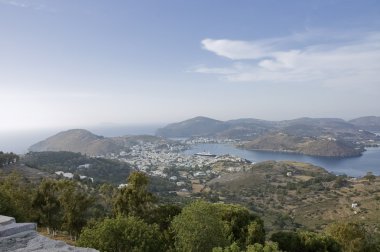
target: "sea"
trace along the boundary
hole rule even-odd
[[[263,151],[252,151],[238,148],[230,144],[197,144],[190,149],[185,151],[185,154],[190,155],[205,151],[213,154],[220,155],[228,154],[241,157],[253,162],[260,162],[270,160],[281,161],[286,160],[303,162],[308,163],[325,168],[328,171],[338,175],[346,174],[347,176],[358,177],[365,176],[367,172],[371,172],[375,175],[380,176],[380,147],[374,148],[368,148],[362,155],[358,157],[342,158],[318,157],[299,154]]]

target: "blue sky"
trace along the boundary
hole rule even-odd
[[[0,0],[0,104],[3,109],[0,131],[28,129],[88,127],[109,124],[123,125],[162,124],[201,115],[223,120],[246,117],[274,120],[289,119],[306,116],[313,117],[338,117],[349,119],[366,115],[380,115],[380,2],[375,0],[352,1],[348,0],[290,1],[274,0],[238,0],[234,1],[212,0],[111,1],[89,0]]]

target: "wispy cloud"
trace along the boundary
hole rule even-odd
[[[266,82],[279,83],[315,83],[332,86],[343,85],[347,86],[380,85],[379,71],[380,72],[380,32],[343,34],[317,31],[319,32],[307,32],[278,38],[254,41],[246,41],[222,39],[205,39],[201,41],[202,48],[217,55],[232,60],[229,66],[221,67],[199,66],[192,69],[199,73],[215,74],[228,81],[235,82],[243,82],[262,83]]]
[[[25,8],[42,11],[55,12],[55,10],[44,3],[38,0],[0,0],[0,4],[8,5],[19,8]]]

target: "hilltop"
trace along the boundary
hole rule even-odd
[[[253,136],[271,131],[283,131],[286,133],[303,136],[317,136],[328,133],[336,135],[349,134],[356,134],[358,130],[365,130],[372,127],[375,128],[380,127],[380,117],[364,117],[348,121],[338,118],[310,118],[306,117],[289,120],[277,121],[269,121],[251,118],[238,119],[234,120],[222,121],[200,116],[176,123],[173,123],[157,130],[155,135],[169,137],[183,137],[206,136],[223,136],[232,138],[236,138],[240,137],[244,139],[248,139]]]
[[[133,136],[111,137],[105,137],[96,135],[87,130],[81,129],[73,129],[61,132],[33,145],[28,150],[32,152],[56,151],[61,151],[76,152],[92,156],[105,156],[111,153],[118,153],[134,145],[144,142],[161,142],[165,143],[167,141],[160,137],[152,136]]]
[[[349,122],[358,127],[360,127],[366,130],[373,131],[380,131],[380,117],[374,116],[369,116],[365,117],[362,117],[355,119],[349,121]]]
[[[275,151],[292,152],[315,156],[342,157],[358,156],[363,152],[365,146],[375,146],[380,143],[380,136],[365,129],[377,126],[377,117],[348,121],[338,118],[309,118],[305,117],[291,120],[277,121],[268,121],[257,119],[249,118],[225,121],[220,121],[204,117],[196,117],[182,122],[171,124],[163,128],[157,130],[156,135],[168,137],[207,137],[219,139],[232,139],[237,141],[242,148],[271,151]]]
[[[222,121],[200,116],[180,122],[170,124],[163,128],[157,130],[157,135],[167,137],[179,137],[198,136],[211,135],[216,133],[227,129],[229,127]]]
[[[121,148],[110,139],[98,136],[86,130],[82,129],[74,129],[62,132],[61,132],[44,140],[33,145],[28,150],[33,152],[48,151],[65,151],[78,152],[90,155],[103,155],[110,152],[116,151]]]

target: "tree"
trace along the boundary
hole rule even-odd
[[[260,243],[264,244],[265,238],[265,232],[263,222],[260,218],[252,213],[246,208],[242,206],[238,205],[230,204],[217,204],[216,206],[220,209],[222,216],[222,220],[226,222],[229,229],[229,238],[230,242],[236,242],[241,248],[245,248],[248,244]]]
[[[32,197],[31,197],[34,193],[34,189],[30,186],[30,182],[17,173],[11,173],[0,181],[0,214],[9,215],[15,217],[16,220],[20,222],[25,221],[30,221],[35,219],[34,211],[33,213],[32,208]]]
[[[58,184],[56,180],[48,179],[43,179],[39,185],[34,197],[33,202],[33,208],[37,211],[39,218],[39,222],[47,227],[48,232],[50,235],[50,227],[53,231],[53,235],[55,235],[55,231],[60,227],[61,223],[62,216],[61,207],[59,200],[59,189]]]
[[[363,177],[366,179],[370,182],[372,182],[376,180],[376,176],[371,172],[367,172],[365,176]]]
[[[114,202],[114,215],[131,216],[129,215],[136,216],[143,218],[146,217],[147,213],[153,208],[154,203],[156,199],[153,194],[148,191],[148,177],[144,173],[138,172],[133,172],[128,178],[128,185],[120,189],[116,195]]]
[[[196,251],[210,251],[215,247],[224,247],[229,244],[227,236],[228,236],[228,230],[225,224],[222,220],[221,210],[214,204],[201,201],[196,201],[183,208],[181,213],[174,218],[171,225],[175,234],[175,246],[178,251],[187,251],[191,252]]]
[[[86,224],[86,212],[90,205],[93,201],[93,198],[88,195],[81,187],[77,186],[76,182],[67,180],[64,180],[59,183],[60,192],[59,201],[63,209],[63,222],[62,227],[68,231],[69,231],[70,235],[76,239],[84,225]]]
[[[308,231],[299,231],[297,233],[300,238],[300,240],[305,252],[323,252],[327,251],[332,252],[340,252],[341,248],[339,244],[331,237],[327,235],[322,233],[322,234],[317,233]]]
[[[270,239],[272,241],[278,243],[280,249],[286,251],[299,252],[303,252],[303,246],[302,246],[300,237],[298,236],[296,232],[292,232],[280,231],[279,232],[273,233]]]
[[[256,220],[250,223],[247,228],[247,234],[245,244],[247,245],[259,243],[260,244],[264,244],[265,240],[265,232],[263,222],[260,218],[259,220]]]
[[[212,252],[280,252],[277,243],[269,242],[265,242],[265,244],[255,243],[256,244],[251,244],[247,246],[246,250],[240,250],[239,246],[235,243],[229,246],[224,248],[224,249],[220,247],[214,248],[213,248]]]
[[[280,232],[275,233],[271,236],[271,240],[278,243],[280,249],[285,251],[300,252],[323,252],[327,251],[332,252],[340,252],[341,248],[337,242],[331,237],[325,234],[321,234],[307,231],[289,232],[280,231]]]
[[[14,211],[13,207],[10,203],[11,201],[8,195],[1,190],[1,185],[0,187],[0,215],[13,215],[11,214],[15,212]]]
[[[0,151],[0,167],[2,167],[10,164],[15,163],[19,161],[19,156],[17,155],[12,152],[8,153],[3,153],[5,152]]]
[[[334,223],[327,227],[326,232],[328,234],[336,240],[340,244],[344,252],[369,251],[376,251],[375,247],[379,248],[379,244],[374,244],[370,241],[374,239],[369,239],[370,235],[363,224],[358,223],[346,222],[342,222],[338,223]]]
[[[280,251],[278,247],[277,243],[270,242],[266,242],[264,245],[257,243],[256,243],[252,245],[248,245],[247,248],[246,252],[280,252]]]
[[[148,252],[164,251],[162,242],[159,238],[159,230],[157,225],[149,225],[139,218],[131,216],[127,217],[123,217],[119,216],[118,218],[112,219],[107,218],[102,221],[97,223],[92,226],[85,227],[82,232],[78,241],[78,246],[91,247],[101,251],[114,252],[124,251],[135,252],[145,251]]]

